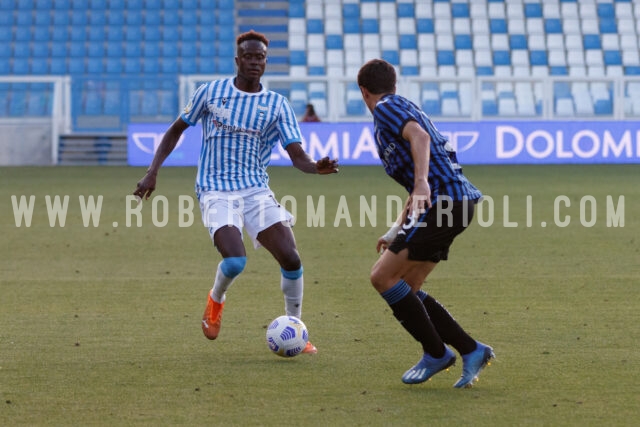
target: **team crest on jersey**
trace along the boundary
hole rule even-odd
[[[226,119],[224,120],[229,120],[231,116],[231,110],[224,108],[219,108],[212,105],[209,106],[209,111],[219,120]]]
[[[187,114],[189,114],[193,107],[193,104],[191,100],[184,109],[184,113]]]

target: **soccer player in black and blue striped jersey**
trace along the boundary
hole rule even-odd
[[[378,152],[387,174],[406,189],[409,194],[405,208],[395,225],[378,242],[377,249],[384,252],[371,270],[371,283],[391,308],[395,317],[412,336],[422,344],[424,354],[421,360],[403,375],[402,382],[409,384],[421,383],[456,363],[456,355],[446,344],[453,346],[463,358],[463,375],[453,386],[459,388],[472,386],[481,370],[495,357],[491,347],[471,338],[440,303],[421,289],[423,282],[440,261],[447,260],[449,249],[455,237],[466,229],[473,215],[475,204],[483,195],[463,174],[454,149],[422,110],[409,100],[396,94],[396,75],[394,67],[384,60],[374,59],[363,65],[359,71],[357,79],[364,101],[374,118],[375,138]]]
[[[227,290],[244,269],[246,264],[246,251],[243,241],[243,230],[247,231],[256,249],[262,245],[269,251],[280,265],[281,275],[280,287],[284,295],[286,314],[300,318],[303,298],[303,268],[291,227],[293,217],[276,199],[269,187],[268,167],[274,147],[279,144],[287,151],[294,167],[306,173],[327,175],[338,172],[338,161],[327,157],[314,161],[302,148],[302,136],[293,110],[284,96],[266,89],[260,81],[266,67],[268,40],[265,35],[254,31],[249,31],[238,36],[236,40],[236,57],[237,75],[204,83],[193,94],[189,103],[163,136],[146,175],[139,181],[133,195],[147,200],[155,189],[158,171],[164,161],[174,149],[185,130],[200,121],[202,125],[202,141],[195,187],[202,213],[203,221],[215,246],[221,255],[202,320],[202,331],[209,340],[216,339],[220,331]],[[302,353],[317,353],[316,347],[309,341]]]

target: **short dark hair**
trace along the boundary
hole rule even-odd
[[[243,33],[238,36],[236,40],[236,44],[238,47],[244,42],[248,40],[255,40],[259,41],[263,43],[268,47],[269,41],[264,34],[257,32],[253,30]]]
[[[393,65],[382,59],[372,59],[363,65],[358,72],[357,81],[358,85],[363,87],[373,94],[380,94],[394,92],[396,85],[396,73]]]

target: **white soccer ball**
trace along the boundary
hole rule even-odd
[[[293,357],[301,353],[305,347],[308,341],[308,332],[304,323],[299,319],[293,316],[282,315],[274,319],[268,327],[266,333],[266,341],[271,351],[280,356],[285,357]]]

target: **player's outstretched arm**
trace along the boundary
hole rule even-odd
[[[157,174],[162,164],[174,149],[180,137],[184,131],[189,125],[179,117],[171,124],[163,137],[154,156],[154,158],[144,177],[137,183],[137,187],[133,194],[141,199],[148,199],[155,189]]]
[[[302,148],[301,144],[297,143],[292,143],[286,146],[287,151],[294,167],[306,173],[321,174],[328,174],[337,173],[339,170],[338,160],[327,157],[321,159],[315,162]]]

